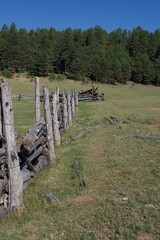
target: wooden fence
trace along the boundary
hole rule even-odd
[[[10,86],[6,83],[2,83],[0,87],[0,217],[7,212],[16,211],[21,211],[23,208],[23,191],[28,185],[37,175],[42,168],[50,163],[53,164],[56,162],[56,158],[55,145],[61,145],[61,138],[60,133],[63,131],[67,131],[72,124],[74,117],[78,111],[78,94],[74,92],[68,93],[62,93],[62,102],[59,101],[59,91],[58,87],[54,93],[49,94],[48,88],[44,85],[43,90],[44,116],[42,118],[40,108],[41,103],[39,85],[39,78],[35,76],[35,103],[36,125],[29,129],[20,146],[18,147],[16,143],[14,125],[14,121],[12,103],[12,98]],[[50,103],[50,96],[52,97]]]
[[[80,102],[87,102],[101,100],[103,101],[104,99],[104,95],[103,93],[99,94],[98,91],[98,86],[96,89],[92,88],[88,90],[79,92],[80,93],[76,93],[78,94],[78,99],[76,99]],[[22,100],[34,100],[35,96],[34,95],[26,94],[17,94],[12,96],[12,100],[17,100],[21,101]],[[45,101],[44,100],[44,96],[39,94],[37,91],[37,97],[39,97],[41,102]],[[63,94],[59,94],[59,102],[62,102],[63,100]],[[49,97],[50,101],[52,101],[52,94],[50,94]]]

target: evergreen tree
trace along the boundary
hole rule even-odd
[[[159,85],[160,39],[160,29],[156,30],[154,33],[150,33],[140,27],[133,29],[133,31],[129,31],[119,28],[109,34],[99,26],[83,31],[80,29],[73,30],[69,28],[61,32],[57,31],[53,28],[49,29],[37,28],[36,31],[32,30],[28,32],[24,29],[17,30],[16,26],[13,22],[9,28],[5,23],[0,32],[0,70],[8,69],[13,72],[24,71],[29,71],[31,74],[35,74],[41,76],[47,76],[51,73],[64,73],[68,76],[78,79],[84,77],[97,81],[115,84],[116,82],[123,83],[123,84],[130,80],[138,83],[147,84],[154,84]]]

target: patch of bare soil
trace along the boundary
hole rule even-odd
[[[158,107],[152,107],[150,108],[149,109],[149,110],[158,111],[160,111],[160,108]]]
[[[150,234],[141,234],[138,238],[138,240],[156,240],[154,237],[152,237]],[[158,239],[157,240],[158,240]]]
[[[154,131],[159,132],[160,132],[160,125],[158,124],[154,124],[152,127]]]
[[[104,232],[106,236],[105,235],[105,240],[109,240],[112,238],[109,238],[109,235],[111,235],[111,228],[106,224],[108,223],[104,223],[102,226],[103,228],[103,232]]]
[[[147,107],[145,108],[138,108],[143,110],[145,109],[148,110],[156,111],[160,111],[160,107]]]
[[[121,171],[119,174],[120,176],[127,177],[131,175],[132,173],[132,171]]]
[[[77,196],[72,200],[76,203],[82,204],[81,203],[83,204],[84,203],[89,203],[94,201],[95,200],[93,196],[89,195],[79,195],[81,196]]]

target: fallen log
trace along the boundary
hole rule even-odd
[[[79,164],[77,160],[74,162],[74,166],[75,168],[76,174],[80,182],[80,186],[85,187],[86,185],[80,171]]]
[[[56,203],[54,202],[60,201],[55,197],[56,196],[51,193],[45,193],[45,197],[47,201],[51,203]]]
[[[111,124],[113,124],[120,123],[120,122],[117,117],[113,116],[107,117],[105,116],[104,118]]]
[[[65,140],[65,141],[62,142],[62,145],[66,145],[72,142],[73,141],[75,141],[80,138],[92,132],[98,128],[100,127],[100,125],[96,125],[95,127],[85,132],[78,133],[77,135],[70,136],[70,138]]]

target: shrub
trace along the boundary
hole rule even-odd
[[[66,77],[64,74],[58,74],[56,78],[57,80],[61,81],[67,78]]]
[[[73,79],[79,81],[85,81],[86,77],[83,75],[79,73],[69,73],[67,76],[68,79]]]
[[[2,76],[6,78],[12,78],[13,76],[12,72],[10,70],[6,69],[5,68],[2,72]]]
[[[50,82],[51,82],[55,80],[56,80],[56,76],[55,73],[51,73],[49,77]]]
[[[84,78],[82,81],[82,84],[90,84],[91,82],[92,81],[88,78]]]
[[[30,78],[31,77],[31,73],[29,72],[26,73],[26,78]]]

